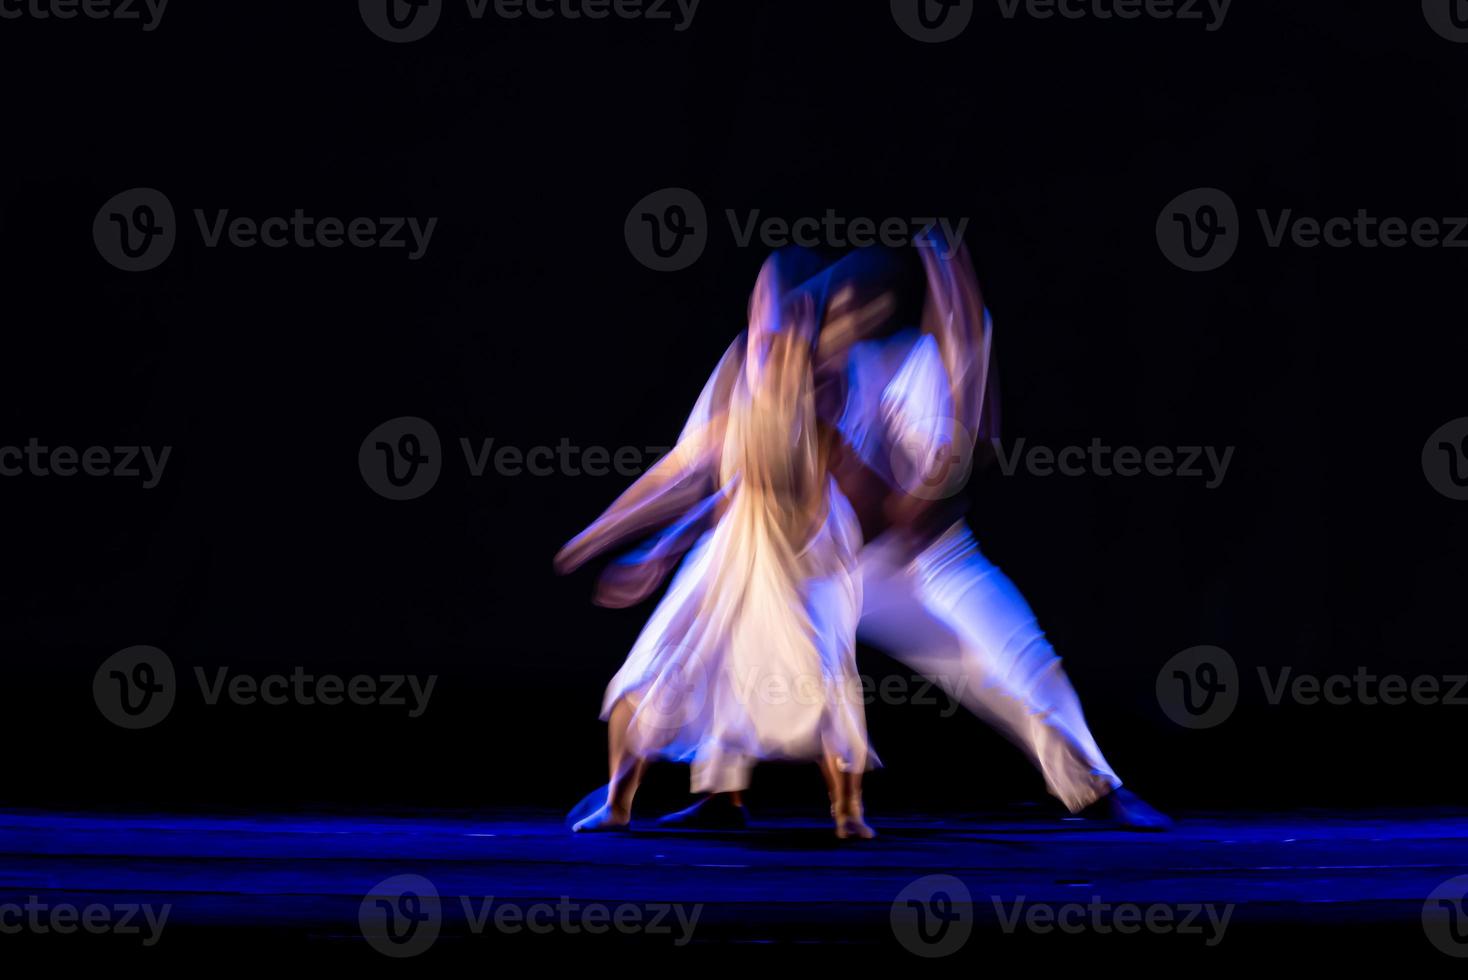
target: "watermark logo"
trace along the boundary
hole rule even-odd
[[[631,726],[643,734],[652,736],[655,741],[666,741],[668,737],[693,725],[710,709],[710,686],[707,667],[691,648],[680,643],[658,651],[642,676],[629,688],[639,694]]]
[[[1255,209],[1265,247],[1272,249],[1388,249],[1468,249],[1468,216],[1377,216],[1360,207],[1354,215],[1315,216],[1298,214],[1291,207],[1274,211]],[[1233,256],[1243,230],[1234,201],[1217,188],[1201,188],[1179,195],[1161,211],[1156,228],[1159,246],[1168,260],[1187,271],[1206,272],[1219,268]]]
[[[1228,194],[1215,188],[1198,188],[1179,195],[1163,208],[1156,225],[1156,236],[1164,256],[1176,266],[1189,272],[1203,272],[1215,270],[1229,261],[1237,248],[1241,233],[1238,211]]]
[[[706,210],[698,194],[683,188],[666,188],[647,195],[630,210],[624,225],[624,234],[629,249],[638,262],[655,271],[670,272],[686,269],[701,257],[709,241],[709,223]]]
[[[519,446],[508,444],[496,445],[496,438],[481,438],[477,447],[467,438],[460,438],[459,443],[470,475],[475,478],[483,477],[491,470],[500,477],[518,477],[526,475],[537,478],[554,476],[577,477],[603,477],[614,474],[625,477],[638,477],[669,452],[670,446],[579,446],[564,436],[556,445]]]
[[[173,448],[166,445],[159,449],[149,446],[92,446],[80,449],[73,446],[47,446],[32,436],[24,446],[0,446],[0,477],[69,477],[76,476],[142,479],[142,489],[152,489],[159,485]]]
[[[1197,646],[1176,654],[1159,671],[1156,681],[1156,692],[1159,703],[1167,717],[1180,726],[1191,729],[1207,729],[1222,724],[1235,710],[1240,695],[1240,683],[1237,664],[1225,650],[1214,646]]]
[[[960,493],[967,484],[973,465],[974,442],[971,434],[956,419],[935,417],[904,426],[889,455],[894,479],[910,495],[921,500],[935,501],[948,499]]]
[[[895,249],[909,246],[935,248],[939,242],[948,243],[945,257],[951,258],[964,236],[969,220],[918,216],[850,217],[828,208],[822,215],[809,214],[792,218],[765,214],[760,208],[741,214],[733,208],[723,212],[733,241],[738,248],[757,246],[768,252],[794,245],[806,248],[858,249],[879,245]],[[624,234],[630,253],[642,264],[655,271],[670,272],[688,268],[702,256],[713,230],[705,205],[697,194],[684,188],[666,188],[647,195],[630,210],[624,223]]]
[[[138,22],[144,32],[151,32],[159,26],[170,0],[0,0],[0,19],[15,20],[26,18],[37,20],[70,20],[80,16],[93,20],[111,20],[119,22]]]
[[[464,11],[470,21],[479,22],[489,16],[506,21],[530,20],[599,21],[614,18],[620,20],[641,20],[653,23],[671,23],[676,34],[691,28],[702,0],[464,0]],[[437,26],[444,7],[443,0],[359,0],[359,12],[364,23],[374,35],[391,43],[407,43],[423,39]]]
[[[974,677],[965,673],[930,672],[922,674],[877,676],[858,673],[735,667],[728,670],[733,697],[740,705],[797,706],[817,709],[837,705],[911,705],[936,708],[942,718],[953,717],[960,709]],[[627,685],[641,697],[639,723],[660,731],[675,730],[696,721],[708,702],[707,667],[686,654],[687,648],[680,646],[659,652],[654,666],[642,673],[640,683]]]
[[[1439,705],[1461,707],[1468,706],[1468,675],[1418,675],[1410,677],[1397,674],[1377,675],[1362,665],[1351,675],[1338,673],[1325,676],[1304,672],[1297,674],[1291,666],[1276,669],[1273,677],[1264,666],[1256,670],[1268,705],[1277,707],[1286,702],[1300,706],[1331,705],[1398,706],[1410,703],[1425,706]]]
[[[1463,0],[1422,0],[1422,6],[1425,17],[1430,27],[1443,38],[1458,43],[1468,42],[1468,3]]]
[[[1148,19],[1186,22],[1205,22],[1205,31],[1212,33],[1222,28],[1233,0],[997,0],[1003,18],[1011,21],[1022,13],[1033,19],[1050,20],[1057,18],[1068,20],[1094,19],[1099,21]]]
[[[173,208],[167,196],[154,188],[138,187],[116,194],[99,209],[93,221],[93,239],[101,257],[115,267],[128,272],[147,271],[157,267],[171,254],[177,239],[177,226]]]
[[[359,0],[359,9],[363,22],[371,32],[380,38],[391,43],[409,43],[426,37],[436,26],[442,12],[442,0]]]
[[[852,680],[826,684],[823,693],[824,703],[843,703],[840,699],[854,696],[864,706],[880,703],[887,705],[913,705],[938,708],[941,718],[953,717],[961,708],[965,694],[974,678],[965,673],[948,674],[940,672],[931,672],[926,674],[900,675],[888,675],[879,679],[869,674],[859,674]]]
[[[1223,941],[1236,906],[1195,903],[1168,904],[1154,903],[1145,905],[1106,902],[1097,894],[1085,903],[1030,903],[1022,896],[1008,902],[995,895],[992,899],[1003,933],[1013,934],[1021,929],[1040,935],[1056,932],[1072,935],[1091,933],[1098,935],[1147,933],[1202,937],[1205,946],[1214,947]]]
[[[246,673],[232,673],[229,667],[215,667],[212,677],[203,667],[194,667],[195,679],[205,705],[213,707],[225,701],[240,707],[262,705],[277,707],[293,704],[309,707],[319,705],[333,707],[349,702],[355,705],[406,709],[408,718],[417,719],[426,712],[438,679],[437,675],[421,676],[414,674],[355,675],[349,678],[334,674],[311,674],[298,665],[290,674],[277,673],[258,676]]]
[[[231,217],[230,209],[217,209],[212,214],[197,208],[192,211],[203,243],[208,250],[226,246],[238,249],[268,248],[335,249],[344,246],[359,249],[406,249],[407,261],[418,261],[426,254],[438,222],[437,216],[422,220],[414,216],[359,217],[346,218],[309,216],[303,208],[294,208],[290,216],[275,215],[258,218],[243,216]]]
[[[891,928],[899,943],[910,952],[922,958],[939,958],[948,956],[960,950],[968,941],[974,925],[974,910],[970,891],[961,880],[953,876],[940,874],[923,877],[905,886],[893,902],[890,914]]]
[[[563,436],[558,443],[526,446],[499,442],[493,436],[476,440],[460,437],[458,443],[468,475],[475,479],[492,475],[509,478],[589,477],[600,478],[614,475],[631,478],[642,475],[670,451],[669,446],[582,446]],[[438,481],[446,461],[436,429],[428,421],[415,417],[403,417],[378,425],[359,446],[359,470],[368,488],[390,500],[411,500],[427,494]]]
[[[491,931],[503,935],[530,934],[602,935],[612,932],[624,935],[668,936],[676,947],[686,946],[691,940],[704,906],[663,903],[618,903],[581,902],[564,895],[554,902],[521,903],[500,901],[494,896],[457,896],[457,901],[443,900],[434,884],[423,876],[408,874],[391,877],[372,887],[359,906],[358,924],[371,947],[391,958],[408,958],[428,951],[438,939],[452,911],[469,935],[482,936]]]
[[[1432,944],[1446,955],[1456,958],[1468,958],[1468,909],[1465,905],[1465,900],[1468,896],[1468,876],[1459,876],[1446,881],[1433,890],[1425,901],[1422,913],[1423,928]]]
[[[311,674],[298,665],[289,674],[277,673],[260,676],[232,671],[229,667],[215,667],[211,672],[197,665],[192,672],[204,705],[213,707],[225,702],[239,707],[300,705],[333,707],[344,704],[406,709],[408,718],[418,719],[426,712],[438,680],[437,674],[424,677],[415,674],[355,675],[349,678],[333,674]],[[123,729],[142,729],[157,725],[169,715],[181,692],[170,657],[152,646],[136,646],[120,651],[104,661],[93,677],[93,697],[104,718]]]
[[[953,40],[962,35],[971,22],[974,11],[974,0],[891,0],[891,12],[895,22],[910,38],[923,43],[941,43]]]
[[[1235,452],[1235,447],[1193,446],[1113,447],[1094,437],[1088,446],[1073,445],[1056,448],[1029,444],[1021,437],[1006,451],[1002,444],[995,442],[995,448],[1001,473],[1009,478],[1022,469],[1029,476],[1043,478],[1057,475],[1073,478],[1086,476],[1132,478],[1143,476],[1202,480],[1205,489],[1215,490],[1223,483]]]
[[[437,941],[442,925],[443,914],[440,896],[432,882],[422,876],[409,874],[388,878],[374,886],[360,904],[358,918],[359,926],[364,937],[375,950],[392,958],[407,958],[423,953]]]
[[[1233,0],[996,0],[1000,17],[1011,22],[1022,16],[1037,21],[1067,20],[1128,21],[1143,19],[1174,21],[1181,23],[1203,23],[1207,32],[1215,32],[1223,27]],[[891,0],[891,14],[898,25],[910,38],[925,43],[940,43],[956,39],[968,28],[974,12],[974,0]]]
[[[66,903],[49,903],[31,894],[25,903],[0,903],[0,935],[15,935],[26,933],[37,935],[67,935],[81,932],[92,935],[141,936],[143,947],[154,947],[159,941],[173,908],[170,903],[161,906],[127,903],[108,905],[94,903],[83,906]]]
[[[1440,494],[1454,500],[1468,500],[1468,416],[1445,424],[1430,436],[1422,451],[1422,466],[1428,482]]]
[[[163,721],[172,710],[177,694],[174,667],[169,657],[156,647],[140,645],[124,649],[107,658],[96,671],[93,680],[93,698],[105,719],[122,728],[134,730],[149,728]]]
[[[369,433],[359,448],[359,469],[364,480],[373,491],[390,500],[403,501],[421,497],[434,487],[441,473],[443,462],[441,447],[437,431],[430,423],[418,417],[401,417],[383,423]]]
[[[1423,675],[1379,674],[1361,665],[1352,672],[1323,675],[1298,671],[1287,665],[1272,669],[1262,666],[1256,668],[1257,680],[1265,702],[1272,708],[1288,705],[1307,708],[1319,706],[1399,706],[1406,705],[1468,707],[1468,675]],[[1156,689],[1159,703],[1170,719],[1184,727],[1196,729],[1216,727],[1231,717],[1241,694],[1242,679],[1232,658],[1218,647],[1196,647],[1176,655],[1159,671]]]
[[[407,261],[416,261],[425,256],[438,222],[436,217],[421,219],[414,216],[354,217],[314,216],[297,207],[288,215],[269,215],[262,218],[231,215],[230,209],[207,210],[196,208],[191,213],[205,249],[303,248],[405,249]],[[117,268],[131,272],[153,270],[169,257],[178,241],[179,227],[171,201],[163,193],[151,188],[134,188],[114,196],[100,208],[93,221],[93,239],[100,255]]]

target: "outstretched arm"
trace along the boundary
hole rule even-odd
[[[595,522],[560,550],[553,563],[558,574],[569,574],[588,561],[639,534],[676,520],[714,492],[729,397],[743,360],[744,338],[742,334],[726,351],[701,393],[675,447],[629,488]]]
[[[597,584],[593,601],[598,605],[610,608],[625,608],[640,602],[653,592],[699,537],[716,520],[716,512],[729,493],[727,487],[707,497],[665,530],[648,546],[611,563],[603,572]]]
[[[721,415],[712,418],[709,425],[687,433],[677,446],[641,477],[594,522],[562,548],[555,558],[554,567],[559,574],[568,574],[593,558],[640,534],[674,520],[694,507],[713,492],[716,467],[714,448],[723,441],[713,439],[713,429],[723,430]]]

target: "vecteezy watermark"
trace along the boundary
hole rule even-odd
[[[1422,0],[1423,12],[1429,26],[1438,34],[1447,40],[1459,43],[1468,42],[1468,12],[1462,0]]]
[[[891,11],[894,21],[912,39],[925,43],[941,43],[955,39],[964,33],[972,19],[974,11],[974,0],[891,0]]]
[[[1370,707],[1407,705],[1468,707],[1468,675],[1422,675],[1380,674],[1365,666],[1358,666],[1352,673],[1313,674],[1285,666],[1272,669],[1260,666],[1255,670],[1264,701],[1273,708],[1288,704],[1302,707],[1359,705]],[[1241,693],[1241,679],[1236,663],[1226,651],[1214,646],[1198,646],[1182,652],[1170,659],[1159,672],[1156,681],[1157,696],[1164,713],[1177,724],[1190,729],[1216,728],[1234,713]]]
[[[1106,902],[1098,894],[1085,903],[1028,902],[1024,896],[1011,899],[991,896],[1002,931],[1009,935],[1021,930],[1038,934],[1057,932],[1073,935],[1087,933],[1100,935],[1149,933],[1201,937],[1205,946],[1214,947],[1222,942],[1235,908],[1233,904],[1219,905],[1209,903],[1147,904]]]
[[[1200,188],[1180,194],[1164,207],[1156,222],[1156,236],[1162,251],[1169,261],[1186,271],[1199,272],[1211,271],[1224,265],[1236,251],[1241,234],[1237,209],[1231,198],[1224,192],[1215,188]]]
[[[524,903],[497,900],[494,896],[460,896],[452,903],[442,899],[435,885],[424,876],[409,874],[390,877],[372,887],[359,905],[358,922],[362,934],[372,948],[392,958],[408,958],[425,952],[435,944],[451,911],[461,916],[467,932],[476,937],[492,931],[505,935],[525,934],[604,935],[609,933],[667,937],[674,946],[683,947],[691,941],[704,906],[672,903],[617,903],[583,902],[564,896],[552,901]]]
[[[1429,437],[1422,451],[1422,466],[1428,482],[1436,491],[1453,500],[1468,500],[1468,416],[1445,424]]]
[[[1013,20],[1022,14],[1036,20],[1064,19],[1069,20],[1170,20],[1186,23],[1203,23],[1207,32],[1215,32],[1223,26],[1233,0],[996,0],[1004,19]]]
[[[973,437],[963,425],[955,419],[939,417],[898,422],[898,432],[894,437],[889,459],[892,473],[899,486],[916,499],[928,501],[946,500],[961,492],[967,484],[973,467],[974,444]]]
[[[1317,217],[1297,214],[1291,207],[1274,211],[1256,209],[1265,246],[1272,249],[1292,248],[1431,249],[1468,249],[1468,216],[1420,217],[1376,216],[1361,208],[1352,216]],[[1165,257],[1180,268],[1195,272],[1213,271],[1230,261],[1244,233],[1236,205],[1229,195],[1217,188],[1199,188],[1177,196],[1162,209],[1156,224],[1157,241]]]
[[[373,429],[363,440],[358,453],[359,471],[367,484],[373,491],[390,500],[411,500],[426,494],[436,484],[443,466],[441,446],[436,429],[422,418],[406,416],[390,420]]]
[[[30,934],[35,935],[70,935],[79,932],[96,935],[142,936],[142,946],[151,947],[158,943],[174,906],[170,904],[155,906],[150,904],[122,903],[109,904],[93,903],[82,906],[69,903],[50,903],[30,894],[24,904],[14,902],[0,903],[0,935]]]
[[[735,667],[731,668],[732,694],[740,704],[777,706],[798,705],[812,707],[835,704],[858,704],[870,706],[876,703],[893,706],[908,704],[940,708],[940,717],[949,718],[958,711],[965,693],[977,682],[973,675],[944,673],[876,676],[858,673],[840,679],[826,674],[800,671],[789,673]],[[655,680],[655,673],[647,679]]]
[[[1170,20],[1185,23],[1203,23],[1207,32],[1214,32],[1222,28],[1233,0],[995,0],[1001,17],[1008,22],[1023,16],[1035,20]],[[910,38],[925,43],[941,43],[960,37],[969,26],[975,10],[975,0],[890,0],[891,12],[896,23]]]
[[[666,188],[652,193],[635,204],[629,212],[624,224],[624,237],[630,251],[637,260],[654,271],[671,272],[688,268],[701,257],[709,241],[710,227],[706,209],[701,199],[693,192],[684,188]]]
[[[139,187],[116,194],[100,208],[93,221],[93,238],[98,251],[107,262],[120,269],[131,272],[146,271],[157,267],[171,254],[177,239],[177,225],[172,204],[163,193],[153,188]]]
[[[938,708],[942,718],[950,717],[958,711],[965,693],[979,680],[968,674],[894,675],[881,678],[853,673],[842,677],[818,672],[784,672],[734,669],[732,694],[739,704],[818,709],[832,705],[908,704]],[[678,731],[696,723],[710,708],[705,662],[680,646],[664,652],[655,665],[628,686],[642,692],[638,717],[640,727],[659,732]]]
[[[1240,687],[1237,665],[1231,656],[1222,648],[1204,645],[1184,650],[1167,661],[1159,671],[1156,681],[1156,695],[1164,713],[1176,724],[1189,729],[1205,729],[1221,724],[1232,714],[1238,702]]]
[[[458,442],[469,476],[480,479],[491,472],[500,477],[578,477],[638,477],[670,451],[668,446],[579,446],[564,437],[555,445],[520,446],[500,444],[492,437],[475,440],[460,438]],[[390,420],[371,431],[358,448],[359,471],[369,489],[390,500],[410,500],[424,495],[435,486],[444,466],[444,455],[436,428],[424,419],[409,416]]]
[[[1425,902],[1422,913],[1423,928],[1430,941],[1438,950],[1451,957],[1458,958],[1468,958],[1468,907],[1464,904],[1468,896],[1468,876],[1458,876],[1444,882],[1431,892]]]
[[[194,209],[192,214],[204,248],[266,249],[405,249],[407,261],[417,261],[426,254],[439,218],[433,217],[316,217],[297,207],[288,215],[232,216],[230,209]],[[174,250],[180,231],[171,202],[161,191],[141,186],[119,193],[102,205],[93,221],[93,239],[101,257],[123,271],[147,271],[160,265]]]
[[[1007,452],[1001,444],[995,444],[1000,470],[1008,478],[1021,470],[1033,477],[1063,476],[1072,478],[1085,476],[1134,478],[1143,476],[1203,480],[1205,490],[1217,489],[1225,478],[1236,447],[1192,446],[1139,448],[1135,446],[1112,447],[1095,438],[1086,446],[1075,445],[1062,447],[1029,446],[1022,437]]]
[[[864,706],[880,703],[886,705],[908,704],[939,708],[939,717],[948,718],[957,713],[961,706],[964,694],[976,679],[969,674],[949,675],[888,675],[879,679],[871,675],[857,674],[857,686]]]
[[[124,649],[107,658],[99,667],[93,677],[93,697],[100,711],[107,720],[120,727],[133,730],[148,728],[159,723],[171,712],[177,696],[177,688],[172,661],[160,650],[152,646],[141,645]]]
[[[108,20],[125,23],[139,23],[144,32],[151,32],[160,25],[169,0],[0,0],[0,20],[70,20],[80,17],[93,20]]]
[[[644,21],[671,26],[675,32],[682,33],[692,26],[702,0],[463,0],[468,19],[477,22],[488,16],[507,21],[531,20],[596,21],[611,19]],[[406,43],[420,40],[433,31],[442,16],[445,0],[359,0],[358,6],[363,22],[375,36],[393,43]]]
[[[1215,490],[1223,483],[1236,450],[1232,447],[1196,446],[1114,447],[1097,437],[1088,444],[1059,447],[1032,446],[1022,437],[1007,449],[998,440],[992,444],[1002,475],[1009,478],[1022,471],[1032,477],[1153,477],[1203,480],[1204,489]],[[898,484],[914,497],[925,500],[947,499],[962,491],[969,478],[973,463],[974,441],[962,424],[952,419],[934,418],[903,425],[890,454],[891,469]]]
[[[240,707],[319,706],[354,705],[406,709],[408,718],[420,718],[427,709],[438,679],[437,675],[355,675],[348,678],[333,674],[311,674],[299,665],[289,672],[260,675],[233,671],[227,667],[195,667],[193,673],[201,700],[207,707],[227,703]],[[134,646],[112,655],[98,668],[93,679],[93,698],[103,716],[118,727],[135,730],[155,726],[170,715],[180,691],[171,659],[157,647]]]
[[[968,941],[974,925],[974,911],[971,894],[964,882],[954,876],[941,874],[922,877],[905,886],[895,898],[890,911],[890,923],[894,936],[905,949],[921,958],[941,958],[959,951]]]
[[[725,216],[732,237],[738,248],[757,246],[766,251],[793,245],[811,248],[826,247],[837,249],[870,247],[880,245],[898,249],[913,244],[930,248],[932,239],[947,242],[949,250],[957,248],[970,221],[966,218],[955,221],[945,217],[849,217],[828,208],[822,216],[770,217],[757,208],[742,215],[734,209],[726,209]],[[685,188],[672,187],[655,191],[635,203],[624,221],[624,236],[630,252],[641,264],[655,271],[680,271],[695,263],[708,245],[712,227],[706,207],[697,194]],[[942,228],[942,236],[929,236],[935,228]]]
[[[472,477],[484,476],[491,464],[496,475],[507,477],[526,475],[537,477],[563,476],[572,477],[638,476],[669,452],[671,447],[661,446],[581,447],[564,437],[554,446],[544,445],[525,447],[504,444],[496,447],[494,438],[481,439],[477,447],[468,439],[458,440]]]
[[[1267,702],[1276,707],[1286,702],[1302,706],[1329,705],[1401,706],[1406,704],[1468,707],[1468,675],[1424,675],[1376,674],[1368,667],[1358,666],[1352,674],[1332,674],[1324,676],[1307,673],[1295,674],[1293,668],[1285,666],[1272,671],[1260,666],[1256,671]]]
[[[0,477],[69,477],[78,476],[141,479],[142,489],[153,489],[159,484],[173,448],[165,445],[159,449],[149,446],[93,446],[79,449],[71,446],[46,446],[33,436],[24,446],[0,446]]]

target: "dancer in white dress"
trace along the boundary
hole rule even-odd
[[[661,566],[659,550],[676,556],[681,538],[714,520],[695,545],[606,693],[603,716],[609,723],[610,779],[605,804],[574,827],[579,832],[627,827],[642,766],[654,757],[690,762],[695,793],[737,793],[747,786],[752,765],[764,760],[810,760],[820,763],[830,788],[838,837],[871,837],[861,809],[861,775],[875,761],[867,742],[862,694],[854,660],[855,630],[862,602],[856,564],[861,542],[857,519],[828,471],[829,431],[820,428],[814,402],[812,360],[818,312],[809,296],[787,299],[774,258],[762,270],[750,306],[749,329],[724,357],[674,450],[556,557],[563,573],[635,534],[680,517],[653,547],[622,567],[641,573]],[[614,574],[600,601],[617,606]],[[639,598],[646,590],[630,586],[627,592]]]

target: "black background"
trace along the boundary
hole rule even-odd
[[[156,490],[115,478],[1,478],[0,707],[10,732],[0,803],[111,806],[568,805],[604,778],[600,693],[650,611],[593,608],[590,572],[559,580],[549,558],[627,484],[623,477],[469,477],[457,443],[661,447],[673,438],[713,363],[738,329],[762,250],[735,243],[724,214],[969,217],[969,245],[997,321],[1006,442],[1237,447],[1227,481],[978,476],[970,519],[986,551],[1023,588],[1066,663],[1104,750],[1128,782],[1166,808],[1462,801],[1455,768],[1467,706],[1268,706],[1254,672],[1462,674],[1467,507],[1433,491],[1419,462],[1427,436],[1465,409],[1461,252],[1267,248],[1254,211],[1436,218],[1468,213],[1462,182],[1468,48],[1433,34],[1415,3],[1237,1],[1218,32],[1195,22],[1004,19],[986,2],[962,39],[922,46],[896,29],[884,2],[705,0],[690,30],[641,21],[471,21],[454,2],[425,41],[391,46],[367,31],[352,4],[173,4],[156,31],[108,21],[0,20],[5,142],[0,227],[6,342],[0,445],[170,445],[173,458]],[[868,721],[888,768],[869,779],[868,809],[983,808],[1044,795],[1020,756],[973,719],[929,706],[876,704]],[[399,250],[205,249],[191,220],[194,207],[240,215],[438,216],[428,255],[413,263]],[[190,676],[195,666],[262,672],[439,675],[425,716],[379,707],[204,707]],[[184,699],[156,729],[127,733],[103,720],[91,698],[92,675],[105,657],[135,643],[163,648],[186,678]],[[1239,254],[1219,272],[1189,275],[1167,262],[1153,234],[1158,213],[1176,194],[1203,185],[1226,189],[1245,217]],[[637,264],[623,240],[623,219],[640,197],[668,185],[695,189],[714,220],[709,249],[690,270],[659,275]],[[1222,645],[1246,675],[1240,710],[1220,728],[1192,733],[1166,720],[1153,693],[1158,668],[1178,650]],[[137,185],[164,191],[180,215],[180,243],[160,269],[128,275],[100,259],[89,229],[103,201]],[[357,470],[358,445],[382,421],[409,414],[432,421],[446,447],[445,474],[425,498],[393,503],[371,492]],[[815,771],[761,769],[757,799],[821,808]],[[684,775],[666,766],[650,790],[678,800]],[[903,674],[896,664],[865,650],[867,674]]]

